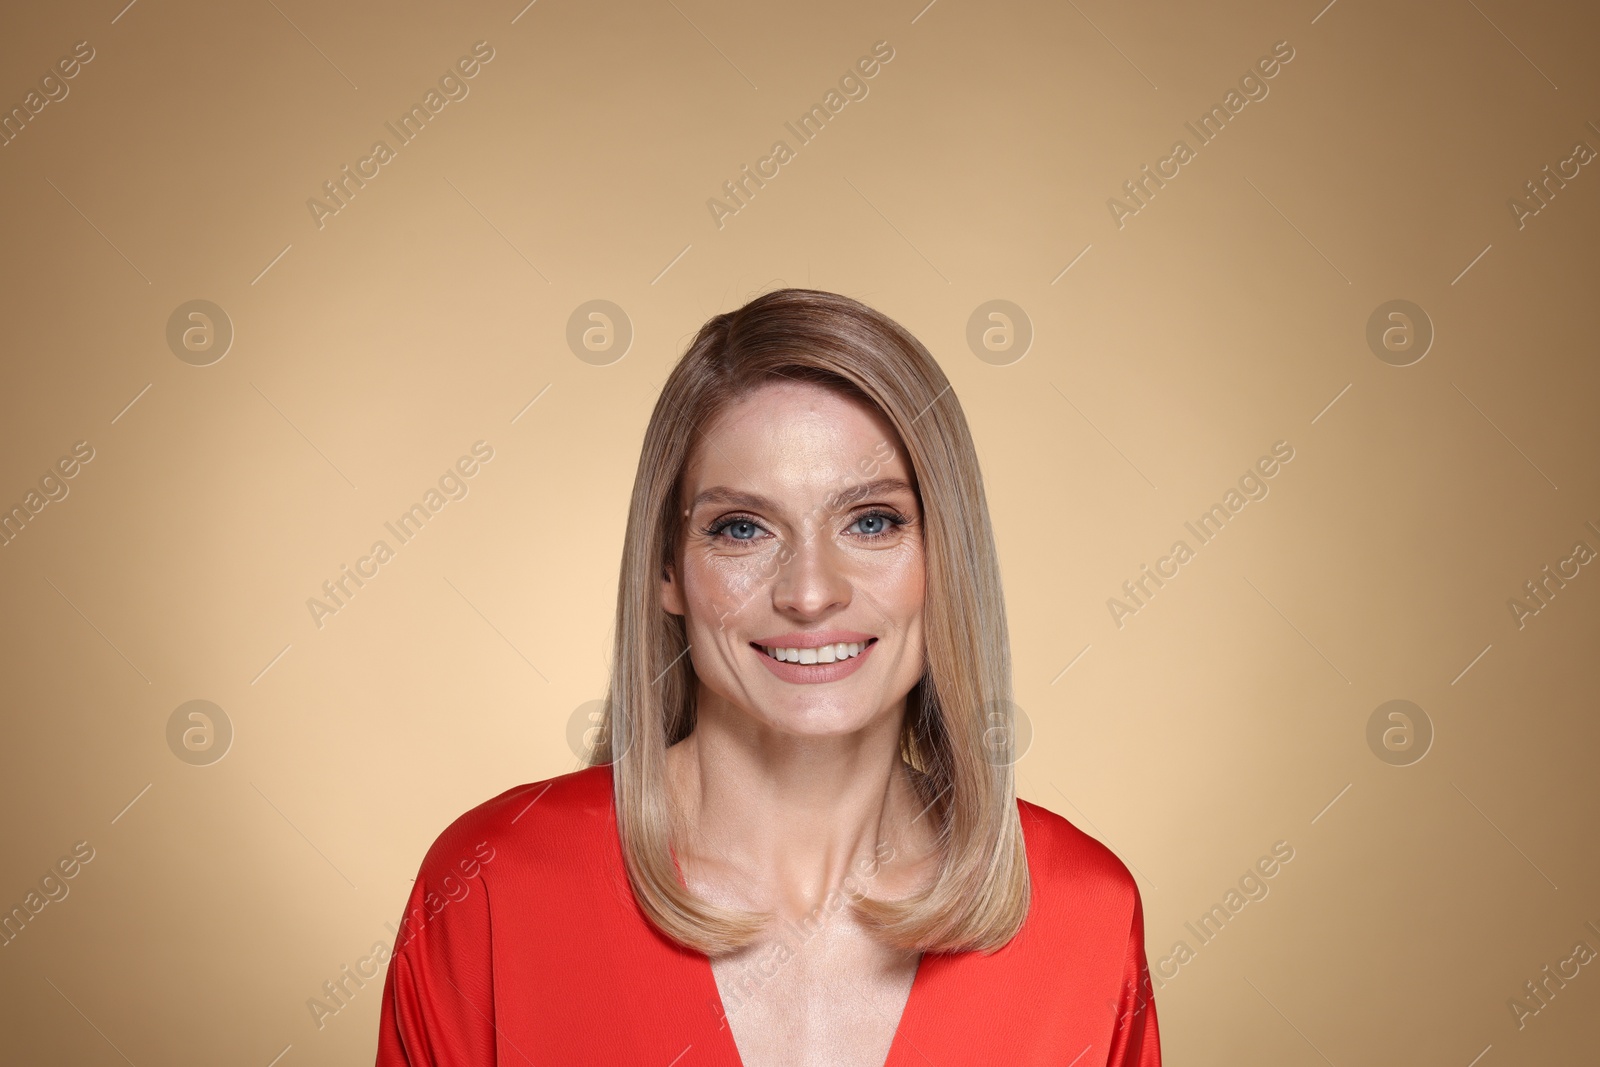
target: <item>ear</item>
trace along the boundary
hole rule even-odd
[[[670,561],[664,564],[663,569],[661,596],[663,606],[669,613],[682,616],[686,613],[681,585],[677,581],[675,566]]]

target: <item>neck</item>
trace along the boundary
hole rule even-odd
[[[667,752],[669,795],[675,822],[674,847],[690,887],[712,889],[719,902],[769,912],[791,920],[809,913],[835,889],[878,897],[895,897],[912,888],[913,859],[928,857],[934,845],[934,828],[912,783],[911,770],[899,756],[899,738],[905,702],[856,732],[811,737],[779,731],[702,692],[694,732]]]

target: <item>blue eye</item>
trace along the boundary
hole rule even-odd
[[[887,522],[887,517],[880,514],[875,513],[864,516],[857,521],[856,525],[863,527],[859,532],[870,536],[882,532]],[[871,525],[872,529],[864,528]]]
[[[736,516],[732,516],[713,523],[702,532],[710,538],[727,540],[742,543],[749,543],[757,539],[763,528],[753,520]]]
[[[874,510],[859,517],[852,525],[851,529],[863,527],[857,531],[864,539],[871,541],[883,539],[893,533],[893,529],[907,524],[903,517],[886,511]]]

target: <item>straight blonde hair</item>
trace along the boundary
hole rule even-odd
[[[901,439],[922,500],[925,568],[924,673],[908,695],[900,751],[938,832],[939,853],[936,879],[917,894],[896,900],[852,899],[854,913],[880,941],[906,950],[941,952],[999,949],[1020,929],[1029,907],[1030,883],[1014,788],[1009,644],[998,564],[977,457],[962,410],[942,370],[921,343],[892,319],[847,296],[793,287],[772,292],[706,322],[666,380],[646,430],[631,499],[620,576],[610,685],[589,766],[612,764],[616,816],[625,868],[637,903],[654,927],[680,944],[714,957],[750,943],[771,916],[710,904],[680,884],[671,851],[673,818],[667,803],[666,750],[694,730],[696,678],[688,656],[685,620],[663,607],[660,584],[682,534],[682,482],[702,430],[733,402],[776,379],[812,382],[867,402],[884,414]]]

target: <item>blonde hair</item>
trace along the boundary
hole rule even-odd
[[[611,681],[590,765],[613,764],[615,807],[623,858],[635,898],[648,920],[674,941],[714,957],[747,944],[763,929],[769,915],[710,904],[680,884],[671,854],[673,820],[667,804],[666,750],[694,730],[695,676],[688,657],[685,619],[663,607],[660,583],[682,533],[682,481],[702,430],[734,401],[774,379],[809,381],[865,401],[881,411],[900,437],[922,501],[926,592],[923,613],[925,672],[908,695],[900,750],[939,836],[938,869],[931,885],[901,900],[852,899],[854,914],[884,943],[915,951],[994,950],[1010,940],[1027,915],[1030,887],[1011,764],[1011,677],[1009,645],[997,557],[975,450],[960,406],[941,369],[920,342],[889,317],[845,296],[813,290],[783,288],[706,322],[666,380],[646,430],[632,495],[621,565]]]

